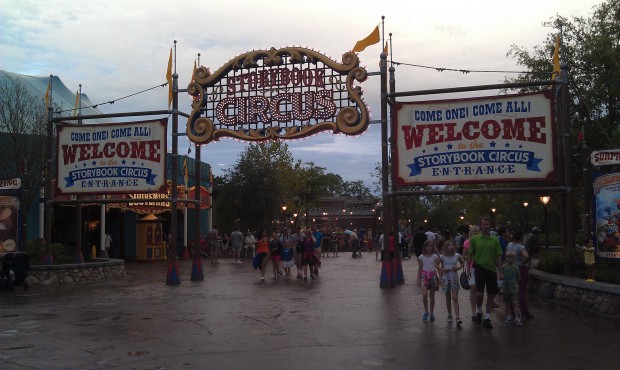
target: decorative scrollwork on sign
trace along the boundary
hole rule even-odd
[[[237,56],[212,74],[206,67],[199,67],[194,75],[195,81],[188,86],[188,93],[195,97],[185,131],[191,141],[201,144],[227,137],[250,141],[302,138],[323,131],[353,135],[362,133],[368,127],[368,111],[362,98],[361,87],[357,85],[367,78],[366,70],[359,66],[359,60],[356,54],[349,52],[343,54],[341,64],[313,50],[302,48],[291,47],[282,49],[256,50]]]

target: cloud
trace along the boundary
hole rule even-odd
[[[72,92],[82,83],[82,91],[106,113],[166,109],[168,88],[156,87],[164,82],[169,50],[177,39],[176,62],[180,88],[185,88],[190,80],[193,63],[199,52],[201,63],[215,71],[235,56],[254,49],[289,46],[306,46],[320,51],[338,61],[343,54],[381,22],[381,15],[385,15],[385,33],[393,32],[393,60],[413,64],[470,69],[516,69],[515,61],[504,57],[511,44],[529,47],[541,43],[550,31],[540,24],[558,13],[565,16],[586,15],[599,0],[523,0],[516,7],[492,0],[415,2],[391,1],[354,3],[323,0],[307,2],[277,0],[266,2],[231,0],[220,2],[189,0],[174,3],[161,0],[108,0],[104,1],[44,0],[0,0],[0,69],[39,76],[58,75]],[[368,132],[358,137],[333,136],[326,132],[301,141],[290,142],[294,156],[324,167],[348,180],[364,179],[381,158],[380,125],[371,125]],[[502,82],[503,74],[463,74],[402,66],[395,66],[396,90],[405,91]],[[214,171],[233,165],[247,144],[228,139],[204,147],[201,160],[214,164]],[[380,78],[371,75],[363,85],[364,97],[374,120],[380,118]],[[372,45],[359,54],[361,63],[370,72],[377,72],[381,45]],[[189,112],[191,100],[187,95],[180,95],[180,111]],[[401,101],[442,99],[447,96],[426,96],[421,98],[405,98]],[[187,138],[179,137],[179,152],[190,146]],[[153,89],[122,100],[118,99],[153,87]],[[184,132],[185,119],[179,121],[179,131]]]

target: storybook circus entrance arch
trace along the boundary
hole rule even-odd
[[[287,48],[253,51],[235,57],[213,74],[204,66],[195,71],[193,81],[185,91],[178,88],[178,74],[172,73],[170,60],[168,74],[171,91],[172,110],[137,112],[71,117],[52,117],[52,110],[48,107],[48,163],[57,163],[56,173],[46,179],[46,194],[72,195],[74,199],[45,198],[45,239],[48,256],[50,254],[52,204],[105,204],[136,203],[135,199],[124,199],[118,194],[145,194],[149,202],[162,202],[170,204],[170,210],[176,210],[179,204],[201,204],[201,191],[196,191],[194,200],[179,198],[178,175],[178,115],[187,116],[186,135],[197,147],[227,137],[250,141],[286,139],[299,139],[324,131],[354,135],[364,132],[369,124],[368,110],[362,99],[362,88],[358,85],[367,78],[367,71],[360,65],[356,53],[346,52],[339,63],[311,49],[291,47]],[[166,156],[167,119],[134,123],[95,125],[69,124],[65,122],[103,118],[163,115],[172,115],[172,141],[170,193],[166,192],[167,186]],[[177,217],[171,217],[168,273],[166,285],[180,285],[179,266],[176,255]],[[194,97],[191,114],[181,113],[178,108],[178,92],[186,92]],[[194,253],[191,281],[204,280],[200,253]],[[196,211],[194,245],[199,245],[200,213]],[[200,149],[196,152],[194,178],[200,179]],[[58,132],[57,157],[54,156],[52,141],[55,125]]]
[[[573,207],[570,162],[571,155],[570,128],[568,117],[568,92],[566,65],[562,66],[561,78],[554,80],[450,88],[403,92],[395,92],[394,66],[389,68],[390,87],[388,91],[387,56],[381,53],[382,108],[383,172],[384,234],[390,230],[398,230],[397,210],[397,198],[401,196],[421,196],[449,194],[508,193],[521,193],[532,192],[545,195],[554,192],[561,193],[561,233],[563,245],[574,246]],[[539,93],[491,96],[461,99],[401,102],[396,98],[488,90],[513,89],[541,86]],[[403,186],[428,185],[503,183],[533,182],[545,185],[534,187],[507,187],[487,189],[444,189],[421,191],[401,190]],[[397,255],[392,261],[384,261],[380,287],[392,287],[403,282],[400,260]],[[391,127],[392,189],[388,189],[388,152],[386,142],[388,127],[388,105],[391,113]]]

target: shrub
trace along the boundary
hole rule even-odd
[[[38,239],[27,243],[26,247],[26,251],[29,255],[30,263],[35,265],[42,264],[43,258],[46,252],[45,244],[43,239]],[[50,245],[52,253],[54,259],[54,263],[57,264],[73,263],[73,257],[67,254],[65,246],[61,243],[54,243]]]
[[[561,252],[557,251],[551,251],[543,250],[539,255],[539,262],[538,269],[547,272],[557,274],[563,274],[565,265],[564,258]]]

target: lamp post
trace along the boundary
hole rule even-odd
[[[528,229],[528,219],[527,208],[529,203],[527,202],[523,202],[525,218],[525,229],[526,233]]]
[[[548,229],[548,208],[547,206],[550,200],[550,196],[540,196],[539,198],[543,205],[544,209],[544,215],[545,219],[544,223],[545,233],[545,244],[548,251],[549,248],[549,243],[548,234],[549,236]]]
[[[285,222],[286,224],[286,216],[285,212],[287,208],[287,207],[284,203],[281,207],[283,216],[281,217],[283,218],[282,222],[284,226],[285,227],[286,227]]]
[[[294,222],[292,222],[294,228],[296,226],[297,218],[298,214],[296,213],[293,214],[294,220]]]
[[[496,208],[491,208],[492,216],[492,229],[495,230],[495,216]]]

